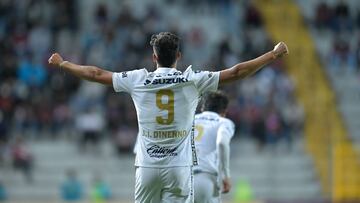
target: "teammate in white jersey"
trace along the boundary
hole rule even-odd
[[[234,123],[225,117],[228,103],[228,98],[221,92],[211,92],[203,98],[202,113],[195,115],[195,143],[198,160],[198,165],[194,167],[195,203],[217,203],[221,202],[220,195],[220,190],[221,188],[223,193],[227,193],[231,190],[229,163],[230,153],[230,141],[234,134]]]
[[[131,95],[137,112],[139,131],[138,147],[135,164],[136,168],[135,193],[135,202],[142,203],[179,202],[193,202],[192,181],[192,165],[198,164],[194,149],[193,134],[193,125],[195,110],[201,95],[209,91],[215,91],[219,85],[240,79],[250,75],[265,65],[288,53],[286,45],[281,42],[272,50],[253,60],[238,64],[228,69],[219,72],[195,71],[190,67],[183,72],[176,69],[177,62],[181,56],[179,49],[179,37],[166,31],[152,36],[150,44],[153,48],[153,60],[157,65],[156,71],[148,72],[145,68],[126,72],[115,73],[93,66],[84,66],[65,61],[57,52],[49,58],[49,63],[83,79],[112,86],[116,92],[126,92]]]

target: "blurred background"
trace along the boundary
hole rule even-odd
[[[145,68],[151,71],[155,68],[151,58],[152,50],[149,44],[150,35],[162,31],[170,31],[178,34],[182,40],[181,49],[183,57],[177,69],[184,70],[190,63],[196,69],[217,71],[257,56],[272,49],[276,41],[287,42],[291,54],[284,59],[271,64],[254,76],[222,88],[231,99],[228,115],[236,124],[236,133],[231,146],[231,167],[233,190],[224,196],[225,202],[270,202],[274,203],[347,202],[360,202],[360,33],[360,1],[354,0],[194,0],[17,0],[0,0],[0,202],[48,203],[57,202],[133,202],[134,184],[134,156],[132,152],[137,133],[137,121],[134,107],[129,94],[115,94],[112,88],[79,80],[60,70],[49,67],[46,60],[56,50],[68,60],[76,63],[96,65],[112,71],[122,71]]]

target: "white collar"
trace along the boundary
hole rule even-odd
[[[217,115],[215,116],[221,116],[217,113],[212,111],[204,111],[201,113],[209,115],[215,115],[213,116]]]
[[[164,67],[159,67],[153,72],[159,73],[174,72],[178,70],[176,68]]]

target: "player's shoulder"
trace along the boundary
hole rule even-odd
[[[196,114],[195,115],[195,120],[201,118],[203,115],[203,113],[201,112]]]
[[[209,124],[215,125],[220,124],[221,120],[220,121],[221,117],[219,114],[218,114],[214,112],[209,111],[205,111],[195,115],[195,121],[205,121]]]
[[[140,69],[136,69],[131,71],[133,74],[140,75],[146,75],[150,72],[146,71],[148,70],[144,68]]]
[[[144,68],[140,69],[136,69],[128,71],[115,72],[115,75],[120,76],[123,78],[125,78],[137,76],[147,74],[147,70]]]
[[[195,118],[198,118],[199,117],[201,113],[197,113],[196,115],[195,113]]]
[[[204,72],[201,70],[194,70],[192,65],[189,65],[183,73],[184,76],[189,76],[187,77],[192,76],[200,75],[198,74]]]
[[[148,76],[149,72],[144,68],[140,69],[136,69],[131,71],[129,71],[130,78],[133,82],[142,81]]]
[[[194,73],[193,68],[192,70],[192,65],[189,65],[185,70],[184,72],[183,70],[183,75],[186,77],[192,76]]]
[[[227,126],[228,127],[233,128],[234,130],[235,126],[235,125],[233,121],[228,118],[222,117],[220,119],[220,123]]]

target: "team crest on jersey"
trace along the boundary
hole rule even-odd
[[[126,78],[128,76],[127,73],[128,72],[122,72],[122,78]]]
[[[177,147],[172,148],[166,147],[161,147],[157,145],[154,145],[147,149],[148,156],[156,158],[161,158],[173,156],[177,156],[178,154],[179,153],[175,152],[177,149]]]

